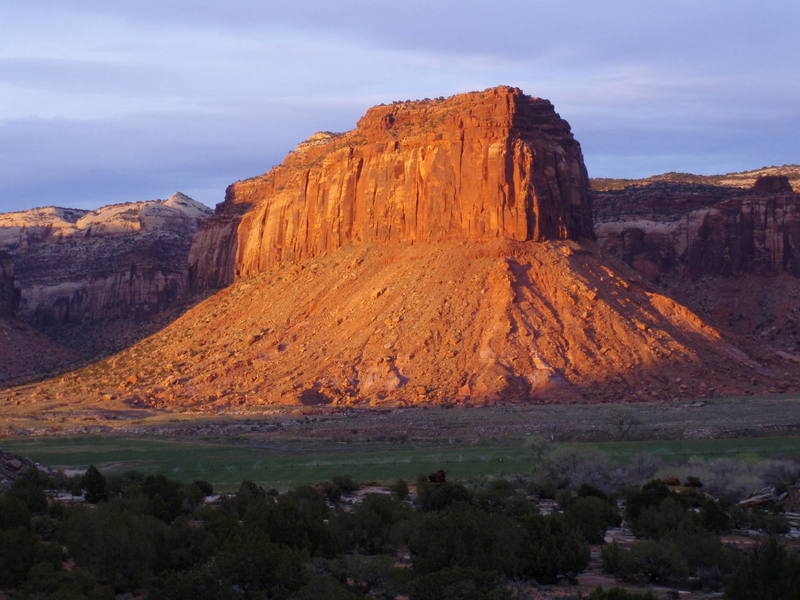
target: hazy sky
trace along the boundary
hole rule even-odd
[[[509,84],[552,101],[580,140],[591,176],[640,176],[672,170],[713,173],[800,162],[800,8],[799,0],[551,0],[327,0],[323,1],[215,0],[0,0],[0,212],[50,204],[79,207],[166,197],[178,189],[211,206],[222,200],[226,184],[270,170],[299,141],[318,130],[348,130],[371,104],[443,95]]]

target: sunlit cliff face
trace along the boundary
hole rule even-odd
[[[282,164],[265,175],[232,184],[217,219],[197,238],[190,260],[199,280],[227,282],[235,275],[248,276],[280,262],[318,256],[350,243],[465,241],[587,239],[593,237],[586,174],[579,144],[548,101],[532,98],[515,88],[501,87],[477,93],[459,95],[445,100],[399,103],[371,108],[353,131],[342,134],[318,134],[288,155]],[[226,244],[232,254],[219,261],[219,244]],[[244,212],[240,220],[232,217]]]
[[[265,175],[231,185],[225,201],[196,237],[190,256],[190,280],[198,291],[233,282],[186,312],[164,330],[109,359],[40,386],[36,396],[79,402],[88,397],[108,405],[215,410],[244,406],[295,404],[346,405],[650,400],[666,400],[791,386],[791,374],[766,345],[746,352],[690,310],[644,284],[634,270],[600,252],[594,243],[585,171],[578,143],[547,101],[530,98],[513,88],[495,88],[444,100],[384,105],[370,110],[351,133],[318,135],[288,155],[283,164]]]

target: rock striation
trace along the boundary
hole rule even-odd
[[[214,216],[204,222],[189,256],[191,284],[201,289],[233,283],[190,308],[163,330],[105,360],[38,386],[38,396],[69,404],[88,401],[121,407],[187,408],[204,411],[287,404],[342,406],[364,404],[408,405],[641,400],[665,400],[796,389],[800,366],[767,344],[742,348],[738,338],[711,326],[690,309],[660,292],[624,262],[598,250],[592,228],[586,173],[577,142],[548,101],[527,97],[518,89],[502,87],[441,100],[399,103],[371,108],[352,132],[318,132],[288,155],[283,164],[264,175],[232,184]],[[675,226],[685,211],[712,211],[722,199],[707,186],[683,203],[659,213],[660,199],[642,207],[615,196],[596,208],[599,215],[626,213],[627,218],[654,222],[653,231]],[[634,239],[623,227],[632,260],[638,256]],[[733,209],[718,210],[726,218]]]
[[[285,262],[301,260],[328,253],[348,244],[507,240],[522,241],[588,239],[593,237],[587,178],[580,147],[549,101],[531,97],[516,88],[498,87],[481,92],[462,94],[446,99],[396,103],[371,108],[353,130],[342,134],[319,132],[300,145],[268,174],[231,184],[214,217],[207,221],[195,240],[189,259],[193,284],[200,288],[219,286]]]
[[[714,323],[747,334],[755,333],[799,351],[800,313],[795,306],[793,289],[800,290],[800,194],[793,191],[787,176],[769,175],[756,180],[750,190],[701,185],[660,183],[629,187],[623,190],[593,193],[598,242],[604,250],[617,256]]]
[[[14,267],[12,257],[6,253],[0,252],[0,316],[10,316],[15,313],[19,302],[19,292],[15,285],[14,272]]]
[[[191,242],[200,222],[210,215],[210,209],[178,192],[168,199],[106,206],[94,211],[48,207],[13,213],[0,214],[0,248],[13,257],[16,281],[20,296],[16,313],[19,318],[43,328],[73,323],[88,323],[110,319],[147,316],[162,309],[181,297],[186,289],[187,273],[186,260]]]
[[[800,194],[794,193],[785,177],[760,178],[750,190],[731,189],[677,184],[654,184],[644,187],[629,188],[620,192],[595,193],[596,232],[601,246],[651,277],[674,269],[679,277],[696,278],[706,274],[731,276],[746,273],[773,275],[786,272],[800,278]]]

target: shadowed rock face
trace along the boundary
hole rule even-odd
[[[293,261],[325,254],[347,244],[402,242],[481,241],[496,239],[535,241],[589,238],[593,237],[586,173],[579,144],[574,140],[568,124],[557,115],[549,101],[527,96],[516,88],[500,87],[435,101],[406,102],[374,107],[359,121],[356,129],[340,135],[322,131],[297,147],[280,165],[265,175],[232,184],[215,215],[197,236],[189,258],[194,285],[201,288],[227,284],[237,276],[248,276],[285,261]]]
[[[657,184],[594,194],[597,236],[602,247],[623,259],[652,279],[674,272],[677,276],[695,279],[704,275],[721,275],[730,276],[748,273],[774,275],[785,272],[800,277],[800,194],[794,193],[786,177],[759,178],[751,190],[746,190],[682,184]]]
[[[798,358],[766,344],[742,348],[738,338],[707,324],[696,313],[650,286],[621,261],[600,252],[594,244],[586,175],[578,144],[550,104],[505,87],[434,101],[402,103],[372,108],[351,133],[316,133],[268,174],[233,184],[213,217],[205,222],[190,252],[190,280],[197,289],[234,283],[192,307],[167,327],[110,358],[37,386],[41,397],[56,398],[65,405],[85,403],[88,397],[125,406],[164,408],[188,405],[198,410],[222,410],[246,405],[319,404],[413,404],[651,400],[789,390],[797,385]],[[627,220],[620,232],[635,262],[637,245],[684,221],[685,213],[736,219],[733,208],[717,209],[717,204],[736,200],[738,192],[723,196],[703,185],[703,193],[672,205],[659,199],[627,207],[623,197],[598,206],[598,215],[612,215],[602,223]],[[637,235],[628,219],[655,223]],[[675,265],[687,249],[670,241]],[[683,229],[695,231],[692,220]]]
[[[0,252],[0,316],[9,316],[14,314],[19,302],[19,291],[15,288],[14,273],[14,269],[12,257],[6,253]]]
[[[750,190],[702,185],[661,183],[627,188],[621,191],[594,192],[594,202],[597,238],[602,248],[622,259],[714,324],[776,343],[794,352],[800,350],[800,310],[796,301],[800,286],[800,195],[794,193],[787,176],[765,176],[758,179]]]
[[[142,316],[156,312],[173,303],[185,292],[187,274],[186,259],[192,238],[199,224],[212,211],[182,194],[176,194],[167,200],[110,205],[94,211],[49,207],[0,215],[0,247],[13,256],[16,280],[21,296],[16,313],[20,318],[43,327],[73,323],[89,323],[107,319]]]

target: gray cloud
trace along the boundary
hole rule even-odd
[[[88,205],[164,196],[180,189],[211,205],[221,200],[226,183],[269,170],[298,141],[317,129],[348,130],[369,106],[382,101],[443,95],[507,83],[553,100],[582,143],[591,175],[634,176],[669,170],[713,172],[800,161],[798,140],[800,81],[796,76],[800,7],[795,0],[774,0],[767,4],[744,0],[645,2],[630,0],[589,1],[509,0],[501,4],[464,0],[386,2],[353,0],[292,2],[166,0],[117,3],[97,0],[39,1],[0,8],[0,21],[7,25],[0,47],[0,211],[40,204]]]

